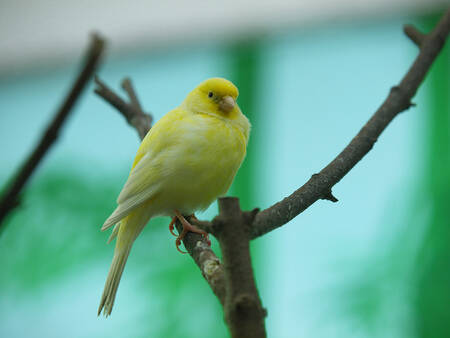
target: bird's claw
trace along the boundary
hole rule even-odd
[[[170,232],[173,236],[178,237],[178,236],[174,231],[174,225],[176,221],[177,217],[175,217],[177,216],[173,217],[169,225],[169,230]]]
[[[172,220],[170,224],[169,225],[169,229],[172,234],[177,237],[175,244],[176,244],[176,247],[179,252],[184,254],[189,252],[182,251],[179,247],[186,234],[190,231],[191,232],[201,234],[204,239],[209,246],[211,246],[211,242],[209,238],[209,234],[206,232],[192,225],[177,211],[175,211],[176,216],[172,218]],[[179,219],[182,225],[183,229],[182,231],[178,236],[173,232],[174,228],[174,224],[177,218]],[[190,216],[196,219],[194,215]]]
[[[179,238],[177,238],[175,243],[176,245],[177,250],[181,253],[183,254],[187,254],[189,252],[185,251],[182,251],[180,248],[181,243],[181,239]]]

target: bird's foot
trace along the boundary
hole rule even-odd
[[[174,231],[174,225],[177,219],[177,216],[174,216],[171,220],[170,224],[169,225],[169,230],[171,234],[175,237],[179,237],[178,236]],[[194,220],[198,220],[196,216],[193,214],[189,216],[189,218]]]
[[[176,215],[172,220],[169,226],[169,230],[170,230],[172,234],[176,236],[173,231],[173,226],[177,218],[181,223],[183,228],[182,232],[177,236],[176,243],[176,247],[179,252],[184,254],[188,252],[186,252],[182,251],[179,247],[181,244],[181,242],[185,236],[188,232],[192,232],[197,233],[203,236],[208,244],[208,245],[212,245],[209,239],[209,234],[206,232],[190,224],[183,216],[179,211],[175,210],[175,215]]]

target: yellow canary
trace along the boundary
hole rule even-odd
[[[228,80],[221,78],[212,78],[203,82],[192,91],[188,95],[179,107],[169,112],[152,127],[142,142],[137,152],[129,177],[117,199],[118,206],[104,224],[102,231],[116,225],[107,243],[117,237],[113,259],[101,299],[98,314],[103,312],[106,317],[111,314],[117,290],[124,267],[133,243],[149,220],[154,216],[165,215],[173,217],[170,227],[172,230],[174,221],[178,218],[186,231],[192,231],[207,235],[187,222],[182,215],[192,215],[195,211],[205,209],[218,197],[225,194],[229,188],[245,156],[250,130],[250,124],[237,105],[238,89]],[[178,247],[182,238],[179,236],[176,243]]]

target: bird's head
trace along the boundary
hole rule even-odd
[[[195,113],[202,113],[220,116],[226,118],[233,119],[237,118],[241,113],[237,104],[236,100],[239,94],[238,90],[234,84],[227,80],[222,78],[211,78],[204,81],[193,90],[187,97],[184,103],[185,107]]]

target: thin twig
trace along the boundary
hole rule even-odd
[[[130,101],[129,103],[125,102],[122,98],[113,92],[97,75],[94,79],[97,86],[94,91],[98,95],[114,107],[124,116],[130,126],[131,125],[137,131],[141,141],[150,130],[153,118],[150,114],[145,113],[142,109],[136,94],[134,90],[130,79],[127,78],[122,81],[122,88],[127,92]]]
[[[135,107],[136,111],[140,113],[144,113],[142,108],[135,92],[130,78],[126,77],[128,78],[123,79],[121,84],[122,88],[126,91],[130,100],[130,104]]]
[[[403,30],[406,35],[420,48],[421,45],[427,36],[428,35],[424,34],[414,27],[415,26],[409,25],[404,25]]]
[[[57,139],[60,131],[63,125],[86,86],[88,82],[97,68],[104,50],[105,42],[102,38],[93,33],[91,40],[90,45],[86,53],[84,64],[70,91],[45,131],[36,147],[26,160],[12,182],[4,192],[0,199],[0,226],[9,212],[19,204],[19,196],[23,188],[43,158]]]
[[[412,106],[411,101],[433,62],[441,50],[449,33],[450,27],[450,10],[448,10],[431,33],[423,36],[415,33],[415,37],[421,36],[420,39],[409,37],[416,43],[420,43],[420,52],[410,69],[398,85],[392,88],[388,97],[366,124],[343,151],[329,164],[317,174],[312,176],[309,181],[285,199],[262,211],[257,215],[253,224],[252,239],[261,236],[285,224],[302,212],[319,199],[326,199],[331,192],[331,188],[343,178],[372,148],[380,135],[392,120],[401,112]],[[412,28],[407,31],[413,32]]]

